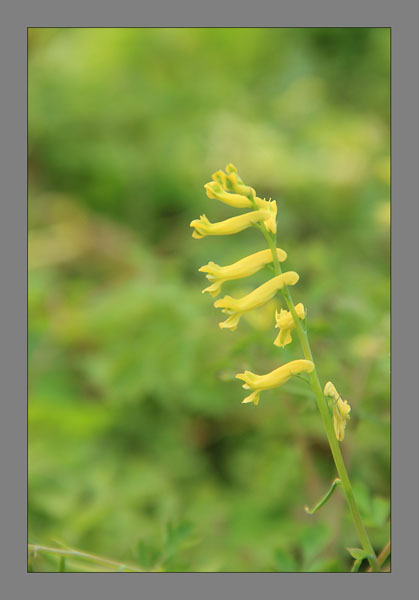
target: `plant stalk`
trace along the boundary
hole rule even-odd
[[[333,424],[318,376],[316,367],[310,375],[311,385],[326,433],[335,464],[350,511],[353,521],[363,548],[367,552],[369,556],[368,560],[372,571],[379,572],[380,568],[377,558],[362,520],[354,495],[347,471],[342,456],[338,441],[335,436]],[[295,310],[293,301],[287,285],[282,290],[283,295],[288,308],[292,315],[295,323],[298,336],[302,347],[305,359],[314,362],[308,338],[307,332],[302,323]],[[260,228],[272,252],[274,268],[277,276],[282,273],[281,267],[277,257],[276,249],[277,243],[275,234],[270,235],[262,224]]]

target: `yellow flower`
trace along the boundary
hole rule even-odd
[[[212,175],[212,179],[220,184],[227,191],[233,192],[237,194],[243,195],[251,198],[255,198],[256,194],[255,190],[251,187],[244,184],[243,180],[241,179],[239,175],[236,167],[230,163],[230,164],[226,166],[226,174],[221,169]]]
[[[212,224],[204,214],[198,219],[193,220],[189,225],[195,229],[192,235],[194,238],[199,239],[208,235],[228,235],[237,233],[255,224],[256,222],[266,220],[270,215],[268,210],[259,210],[247,213]]]
[[[290,362],[264,375],[258,375],[247,370],[243,373],[237,374],[236,378],[243,380],[245,382],[242,388],[253,390],[251,394],[244,399],[241,403],[247,403],[252,402],[256,405],[258,405],[261,391],[278,387],[284,384],[294,375],[304,372],[311,373],[314,369],[314,364],[311,360],[299,359]]]
[[[222,328],[228,328],[234,331],[237,327],[243,313],[260,307],[269,301],[276,293],[280,289],[285,285],[293,285],[297,283],[299,279],[299,275],[295,271],[290,271],[274,277],[251,292],[247,295],[241,298],[234,298],[230,296],[226,296],[222,299],[217,300],[213,306],[222,308],[224,313],[230,316],[218,325]]]
[[[204,289],[202,293],[209,292],[213,297],[219,294],[223,283],[227,281],[239,279],[250,276],[258,271],[265,265],[272,262],[273,259],[271,250],[267,249],[253,254],[242,259],[230,265],[222,267],[210,261],[207,265],[201,267],[199,271],[207,273],[206,277],[213,284]],[[277,259],[282,262],[288,257],[284,250],[277,248]]]
[[[266,201],[264,198],[263,200],[257,197],[256,196],[255,201],[259,209],[269,210],[270,214],[269,218],[264,221],[264,225],[269,232],[276,234],[277,228],[276,222],[277,212],[277,206],[276,201]]]
[[[228,192],[224,190],[222,186],[216,181],[212,181],[204,185],[208,198],[213,199],[217,199],[226,204],[238,208],[252,208],[253,204],[249,198],[243,195],[235,193]]]
[[[328,397],[332,397],[334,401],[333,404],[333,417],[335,434],[338,441],[343,441],[345,432],[346,421],[350,419],[349,415],[351,408],[347,401],[342,399],[332,382],[328,381],[326,384],[324,390],[324,395]]]
[[[280,329],[279,333],[277,337],[274,342],[274,345],[282,347],[292,342],[291,330],[296,327],[292,314],[288,311],[284,309],[281,309],[279,314],[276,310],[275,316],[276,320],[276,325],[275,327]],[[303,304],[299,303],[294,307],[297,314],[300,319],[305,319],[306,314],[306,310]]]
[[[254,188],[245,185],[239,175],[235,166],[230,163],[226,168],[226,172],[219,170],[212,175],[212,181],[204,185],[208,197],[212,199],[217,199],[226,204],[238,208],[254,208],[268,210],[270,214],[264,221],[265,227],[269,232],[276,233],[276,226],[277,206],[275,201],[269,201],[257,197]]]

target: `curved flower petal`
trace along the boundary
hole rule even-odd
[[[273,298],[277,291],[286,285],[295,285],[299,279],[299,275],[293,271],[289,271],[275,277],[266,282],[242,298],[235,298],[227,296],[214,302],[215,308],[222,308],[224,313],[231,315],[237,315],[238,318],[233,320],[230,318],[218,325],[222,328],[229,328],[233,331],[235,330],[242,314],[251,310],[258,308],[266,303]]]
[[[236,208],[253,208],[253,203],[247,196],[235,193],[228,192],[224,190],[222,186],[217,181],[213,181],[204,185],[208,198],[213,199],[217,199],[226,204]]]
[[[263,221],[269,217],[269,211],[265,210],[255,210],[257,211],[247,213],[227,219],[223,221],[212,224],[204,214],[198,219],[193,220],[189,225],[195,229],[192,235],[194,238],[199,239],[208,235],[228,235],[237,233],[250,227],[259,221]]]
[[[314,362],[304,359],[298,359],[285,364],[269,373],[262,375],[258,375],[247,370],[243,373],[237,374],[236,378],[243,380],[245,382],[243,388],[252,390],[254,392],[241,402],[249,402],[258,403],[259,399],[259,395],[261,391],[278,387],[284,384],[294,375],[304,372],[311,373],[314,369]]]
[[[198,270],[205,273],[207,278],[213,284],[202,291],[209,292],[214,298],[221,290],[222,284],[226,281],[235,280],[247,277],[255,273],[265,266],[273,261],[272,252],[268,249],[253,254],[242,259],[230,265],[224,266],[220,266],[211,261],[206,265],[203,266]],[[286,261],[287,255],[284,250],[277,247],[277,257],[280,262]]]

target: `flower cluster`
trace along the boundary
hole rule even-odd
[[[203,293],[208,292],[214,297],[220,293],[223,284],[228,281],[241,279],[253,275],[266,265],[273,262],[277,265],[277,274],[248,294],[239,299],[228,295],[214,302],[214,306],[221,309],[228,317],[218,325],[232,331],[236,329],[243,314],[263,306],[273,298],[279,290],[297,283],[300,275],[293,271],[280,272],[279,264],[287,258],[286,252],[275,245],[272,249],[260,251],[243,258],[230,265],[220,266],[211,261],[198,270],[204,272],[211,285],[204,289]],[[249,209],[249,211],[217,223],[211,223],[205,215],[191,222],[194,238],[199,239],[208,235],[228,235],[237,233],[253,226],[259,227],[274,243],[276,235],[276,224],[277,206],[275,201],[259,198],[252,187],[245,185],[234,165],[228,164],[224,173],[221,169],[212,175],[212,181],[204,185],[208,197],[222,202],[234,208]],[[310,373],[315,369],[312,360],[299,359],[289,362],[264,375],[258,375],[247,370],[235,377],[244,381],[243,388],[251,390],[251,394],[243,400],[243,403],[253,402],[257,406],[261,391],[275,388],[281,386],[293,376],[303,372]],[[282,347],[291,342],[291,330],[296,326],[292,314],[282,309],[276,316],[276,325],[279,329],[279,334],[274,343]],[[294,307],[299,319],[305,319],[306,313],[304,306],[300,303]]]

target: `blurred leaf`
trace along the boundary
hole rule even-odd
[[[66,561],[64,556],[61,556],[59,560],[58,572],[65,572],[66,568]]]
[[[359,548],[346,548],[346,549],[354,559],[358,560],[362,560],[366,558],[369,558],[371,555],[364,550]]]
[[[321,552],[327,543],[329,538],[329,532],[328,528],[324,523],[318,522],[306,528],[303,534],[301,541],[303,560],[303,567],[306,568],[309,563],[313,560],[313,558]]]
[[[372,503],[372,512],[375,524],[378,527],[382,527],[386,522],[389,517],[390,513],[390,501],[387,499],[380,496],[374,496]]]
[[[167,559],[179,550],[186,540],[191,536],[193,530],[193,526],[190,522],[184,521],[176,525],[170,523],[167,525],[166,534],[166,541],[164,549],[164,553],[165,559]]]
[[[276,549],[274,554],[275,562],[275,569],[280,572],[297,572],[300,570],[297,563],[295,559],[290,552],[288,552],[282,549]]]
[[[148,543],[141,541],[137,545],[137,556],[140,566],[147,570],[152,568],[158,562],[161,552],[158,548]]]

